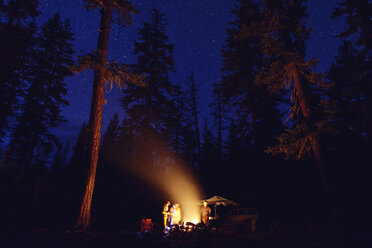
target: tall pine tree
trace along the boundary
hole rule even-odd
[[[150,13],[150,17],[148,21],[144,22],[144,26],[138,30],[138,41],[135,42],[135,47],[134,54],[138,56],[137,63],[134,67],[135,73],[145,75],[145,81],[146,87],[137,86],[133,85],[129,86],[121,100],[125,113],[122,128],[132,136],[140,147],[141,138],[150,136],[161,140],[169,145],[174,133],[174,128],[178,125],[176,104],[172,96],[175,96],[176,90],[180,90],[169,80],[169,73],[175,71],[173,56],[174,45],[169,42],[165,29],[167,22],[166,16],[156,9],[152,9]]]
[[[196,141],[197,149],[197,157],[199,157],[201,153],[200,134],[199,130],[198,111],[198,97],[197,88],[195,82],[194,76],[194,72],[192,70],[190,77],[190,96],[192,104],[193,123],[192,125],[194,126],[195,130]]]
[[[204,184],[204,187],[209,194],[214,194],[216,189],[218,189],[219,181],[221,178],[218,177],[218,169],[217,165],[219,157],[218,154],[218,148],[217,144],[216,139],[212,131],[208,126],[208,123],[206,119],[204,119],[203,128],[203,140],[201,146],[201,150],[199,166],[200,175]]]
[[[372,158],[369,154],[372,148],[372,89],[371,85],[372,69],[372,41],[371,37],[372,29],[372,2],[367,0],[341,0],[330,18],[346,17],[346,29],[336,36],[344,40],[328,72],[327,77],[335,86],[329,90],[329,96],[331,103],[329,109],[333,112],[332,120],[334,133],[331,140],[334,149],[331,154],[334,162],[337,166],[337,177],[334,181],[339,193],[339,204],[342,211],[360,206],[355,211],[359,216],[344,220],[350,225],[359,225],[364,223],[367,227],[372,217],[369,210],[372,204],[363,196],[371,194],[371,187],[370,179]]]
[[[327,201],[326,206],[332,208],[332,196],[328,173],[326,168],[323,150],[320,140],[323,134],[329,127],[328,118],[324,110],[323,103],[327,102],[318,93],[322,94],[330,86],[324,82],[323,76],[313,71],[317,63],[313,60],[305,61],[305,43],[312,29],[306,27],[306,21],[307,17],[306,8],[306,1],[281,1],[265,0],[261,6],[262,14],[264,17],[262,24],[263,37],[261,40],[261,49],[268,61],[256,78],[256,85],[267,85],[268,89],[273,93],[282,92],[289,88],[291,95],[290,123],[287,132],[282,133],[279,137],[279,145],[269,147],[268,152],[275,155],[280,153],[284,153],[287,159],[301,160],[308,156],[313,156],[321,179],[324,191],[324,200]]]
[[[372,3],[367,0],[358,0],[354,1],[348,0],[344,0],[339,2],[338,6],[332,14],[331,18],[338,18],[342,16],[346,16],[347,29],[337,35],[337,37],[344,38],[351,38],[356,41],[351,44],[347,43],[347,44],[353,52],[353,64],[358,65],[354,74],[355,78],[353,80],[357,80],[357,86],[361,92],[360,91],[359,99],[360,109],[364,114],[360,121],[360,132],[365,135],[369,145],[372,147],[372,88],[370,85],[370,79],[372,76],[372,40],[371,36],[372,28]],[[340,56],[342,55],[343,50],[339,50]],[[342,48],[346,50],[346,43]],[[352,58],[348,58],[350,63]],[[341,74],[346,72],[339,71]],[[336,72],[330,72],[334,74]]]
[[[180,126],[180,130],[179,135],[182,141],[181,154],[180,154],[184,161],[185,161],[190,165],[197,165],[200,161],[201,147],[199,127],[199,122],[198,101],[199,97],[198,95],[197,88],[194,77],[194,73],[195,72],[191,71],[190,76],[186,79],[180,92],[180,96],[178,98],[177,108],[178,118],[178,122]]]
[[[35,44],[36,29],[35,22],[35,18],[39,15],[38,6],[38,0],[11,0],[9,1],[1,1],[0,6],[0,13],[1,17],[0,24],[0,72],[1,76],[0,81],[0,146],[6,132],[9,131],[9,118],[15,116],[15,112],[19,110],[20,103],[19,99],[23,97],[23,93],[26,87],[26,82],[29,78],[29,68],[33,60],[33,55],[32,51]]]
[[[327,75],[327,77],[335,86],[330,90],[329,95],[332,102],[332,106],[334,107],[334,115],[333,119],[335,131],[342,136],[355,137],[357,136],[362,137],[363,130],[362,121],[365,110],[365,105],[363,104],[364,94],[361,83],[361,69],[360,65],[363,64],[363,60],[358,62],[357,57],[358,51],[353,47],[351,42],[345,41],[339,49],[338,55],[336,56],[336,60],[331,66]]]
[[[30,78],[30,84],[21,107],[21,114],[17,119],[17,124],[14,128],[9,146],[7,152],[6,163],[13,161],[19,166],[23,168],[44,165],[53,150],[53,145],[57,143],[57,138],[50,132],[50,128],[55,127],[65,121],[61,113],[61,107],[69,104],[65,98],[67,91],[64,78],[73,74],[68,67],[72,64],[72,56],[73,52],[71,42],[73,38],[68,20],[64,24],[61,20],[59,14],[55,14],[42,28],[37,38],[37,47]]]
[[[223,77],[222,82],[215,85],[215,94],[223,105],[227,112],[231,114],[228,118],[233,118],[237,127],[246,141],[248,149],[262,152],[273,140],[276,136],[281,131],[282,125],[280,120],[281,116],[277,108],[280,99],[275,95],[270,95],[266,93],[267,86],[254,84],[255,78],[259,73],[261,68],[269,62],[260,48],[263,34],[261,28],[261,24],[264,18],[257,3],[253,1],[239,0],[232,12],[235,17],[227,29],[228,38],[222,50],[223,62]],[[219,126],[223,126],[220,122]]]
[[[107,57],[111,21],[114,21],[123,26],[131,24],[133,13],[138,13],[136,7],[131,4],[129,0],[84,0],[86,9],[99,9],[101,14],[101,21],[98,38],[97,50],[95,54],[89,54],[79,58],[79,64],[75,70],[80,71],[89,68],[94,69],[93,91],[91,103],[91,110],[90,114],[89,127],[91,131],[89,154],[90,154],[90,164],[88,168],[85,192],[81,206],[80,214],[77,220],[76,227],[77,230],[86,230],[90,227],[91,221],[91,204],[93,195],[99,150],[99,146],[101,134],[102,116],[104,97],[104,90],[107,82],[114,83],[121,88],[124,85],[129,81],[138,82],[139,78],[131,74],[126,65],[120,65],[115,61],[108,64]]]

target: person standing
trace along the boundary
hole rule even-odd
[[[175,206],[175,211],[174,220],[174,224],[180,225],[181,221],[181,211],[180,207],[178,203],[176,203]]]
[[[167,203],[164,205],[162,214],[163,214],[164,226],[164,230],[165,232],[168,223],[169,213],[169,209],[170,203],[168,200]]]
[[[207,202],[205,201],[204,200],[203,205],[200,212],[201,212],[201,219],[203,223],[207,226],[209,226],[210,222],[209,224],[209,218],[211,214],[211,208],[209,207]]]

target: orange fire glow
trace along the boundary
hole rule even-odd
[[[197,203],[204,197],[200,186],[191,170],[186,166],[179,159],[175,157],[173,153],[168,152],[164,145],[160,142],[153,139],[150,140],[147,135],[146,139],[147,151],[151,151],[145,156],[140,156],[133,162],[132,171],[150,183],[166,196],[172,203],[179,203],[182,217],[181,222],[191,222],[196,224],[200,222],[200,205]],[[157,148],[155,152],[153,148]]]

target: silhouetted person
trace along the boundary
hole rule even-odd
[[[164,226],[164,230],[165,232],[168,223],[169,215],[169,209],[170,203],[168,200],[167,203],[164,205],[162,214],[163,214]]]
[[[178,203],[176,203],[175,206],[175,217],[174,215],[175,221],[174,219],[175,224],[178,224],[178,226],[181,222],[181,211],[180,207]]]
[[[171,216],[170,221],[171,225],[179,225],[181,220],[181,211],[178,203],[177,203],[173,205],[170,210],[170,218]]]
[[[201,219],[203,223],[207,226],[209,226],[209,217],[211,214],[211,209],[208,205],[206,201],[204,201],[200,211],[201,213]]]

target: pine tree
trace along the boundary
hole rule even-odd
[[[169,81],[169,73],[175,70],[173,58],[173,53],[174,45],[169,42],[165,30],[167,22],[166,16],[156,9],[152,9],[150,13],[150,19],[144,23],[144,27],[138,30],[138,41],[135,42],[135,47],[134,54],[138,56],[137,63],[134,67],[135,73],[145,75],[145,81],[146,87],[137,86],[133,85],[129,86],[121,100],[126,115],[124,119],[122,128],[126,130],[136,137],[145,137],[147,136],[159,138],[166,142],[170,141],[174,132],[174,128],[178,125],[176,104],[172,96],[176,96],[177,87]]]
[[[278,139],[279,145],[269,147],[267,151],[272,154],[276,155],[281,153],[285,154],[287,159],[301,160],[309,156],[313,155],[320,175],[324,191],[324,199],[327,201],[326,206],[333,208],[332,203],[332,196],[328,173],[323,155],[323,148],[320,142],[320,137],[326,132],[329,127],[328,117],[324,111],[326,101],[319,93],[323,94],[330,85],[323,82],[323,75],[314,72],[313,69],[316,66],[317,62],[313,60],[305,61],[305,42],[311,32],[311,28],[306,28],[305,22],[307,17],[306,10],[305,1],[277,1],[267,0],[262,7],[264,18],[263,25],[264,35],[262,41],[262,50],[270,62],[264,67],[256,79],[256,84],[260,85],[265,84],[272,93],[282,92],[287,88],[291,88],[291,104],[290,117],[291,121],[287,131],[281,134]]]
[[[363,50],[367,50],[367,51],[372,49],[372,39],[371,35],[372,29],[372,21],[371,17],[372,7],[372,3],[368,0],[343,0],[338,3],[338,7],[334,11],[331,18],[337,18],[341,16],[346,15],[347,29],[339,34],[338,33],[338,37],[349,37],[352,35],[357,35],[356,45],[363,47]]]
[[[214,95],[216,103],[215,106],[214,117],[217,122],[218,129],[218,147],[219,159],[222,160],[223,154],[223,141],[222,137],[223,127],[223,119],[222,115],[223,115],[221,93],[218,93]]]
[[[281,129],[282,125],[280,120],[281,116],[277,108],[280,98],[276,95],[270,95],[266,93],[267,86],[255,84],[255,78],[259,74],[262,67],[268,64],[268,60],[261,48],[261,40],[263,39],[262,24],[264,17],[260,11],[260,6],[253,1],[239,0],[232,12],[236,16],[234,20],[227,29],[228,38],[222,50],[223,62],[223,78],[221,83],[216,84],[214,92],[218,101],[222,103],[222,107],[229,113],[234,120],[240,131],[243,139],[248,138],[252,145],[249,149],[255,149],[262,152],[272,141]],[[221,122],[218,126],[222,126]]]
[[[190,90],[190,94],[192,105],[193,121],[193,125],[195,129],[196,140],[197,148],[197,156],[200,156],[201,152],[200,135],[199,129],[198,112],[198,106],[197,108],[198,101],[198,97],[197,90],[194,79],[194,73],[192,70],[190,77],[190,81],[191,85]]]
[[[179,135],[182,142],[181,147],[181,156],[188,164],[196,166],[200,161],[201,148],[198,115],[198,101],[199,97],[197,92],[197,88],[195,83],[194,74],[192,70],[190,76],[191,77],[187,78],[179,92],[180,92],[176,106],[177,106],[178,120],[180,126],[180,130]]]
[[[117,113],[115,113],[109,124],[105,133],[102,140],[102,143],[100,151],[101,153],[101,162],[104,164],[110,164],[115,163],[115,158],[118,152],[116,148],[118,147],[119,129],[120,128],[119,117]]]
[[[338,6],[332,14],[331,18],[337,18],[346,15],[347,29],[339,34],[337,37],[344,38],[351,38],[356,39],[355,44],[353,44],[353,64],[359,66],[356,68],[354,81],[357,80],[357,86],[361,91],[359,97],[364,100],[359,101],[361,107],[360,110],[364,112],[364,116],[359,119],[360,123],[361,132],[364,133],[368,142],[372,147],[372,87],[370,87],[370,79],[372,75],[372,61],[371,57],[372,41],[371,35],[372,29],[372,3],[367,0],[358,0],[354,1],[348,0],[344,0],[339,2]]]
[[[85,192],[81,206],[80,214],[75,228],[85,230],[89,228],[91,221],[91,205],[94,188],[99,149],[99,145],[101,134],[102,114],[104,99],[104,91],[106,82],[114,83],[121,88],[129,81],[135,82],[139,82],[140,78],[132,74],[127,65],[120,65],[115,61],[108,63],[107,58],[111,21],[114,21],[123,26],[131,24],[132,20],[131,14],[138,13],[137,9],[131,4],[129,0],[84,0],[86,9],[100,9],[101,15],[101,21],[98,38],[97,50],[95,54],[88,54],[79,58],[79,64],[74,70],[81,71],[88,68],[94,69],[94,77],[89,126],[91,131],[90,148],[90,165],[88,168],[88,173]]]
[[[228,135],[226,143],[226,155],[227,161],[233,162],[234,165],[236,160],[241,160],[242,156],[241,156],[246,148],[244,144],[244,137],[239,136],[242,134],[238,131],[238,127],[234,124],[234,121],[231,121],[228,131]]]
[[[6,132],[9,131],[9,117],[15,117],[15,112],[19,110],[20,104],[19,99],[24,96],[23,92],[26,86],[26,82],[29,76],[29,67],[32,60],[32,49],[35,44],[36,29],[35,24],[35,18],[39,15],[38,6],[38,0],[12,0],[0,3],[0,13],[1,17],[0,26],[0,72],[1,76],[0,81],[0,145]]]
[[[80,191],[83,192],[84,179],[86,175],[86,171],[89,165],[89,150],[88,152],[89,144],[89,134],[88,125],[84,122],[81,127],[71,156],[67,165],[67,174],[71,177],[71,181],[78,183],[80,185]]]
[[[93,208],[95,215],[94,222],[102,228],[107,225],[111,228],[115,227],[116,223],[121,223],[120,217],[126,216],[123,209],[123,205],[127,204],[127,197],[120,197],[123,193],[127,196],[129,190],[125,187],[128,183],[127,178],[123,178],[123,174],[119,173],[125,168],[125,163],[123,163],[127,158],[126,153],[127,147],[119,143],[120,133],[120,123],[118,114],[116,112],[112,119],[111,119],[103,136],[99,155],[97,177],[94,196],[95,202]],[[117,222],[112,220],[117,218]],[[107,208],[111,209],[108,213]],[[132,175],[128,175],[129,178]]]
[[[67,165],[68,154],[70,149],[69,144],[70,143],[67,143],[64,145],[60,143],[57,146],[57,150],[54,155],[53,160],[50,166],[50,174],[54,175],[61,174],[61,172]]]
[[[46,177],[46,182],[44,186],[44,196],[42,204],[42,209],[44,221],[48,223],[48,226],[59,227],[67,227],[66,222],[69,216],[65,214],[69,211],[67,211],[65,202],[69,202],[66,196],[72,193],[69,189],[67,181],[71,183],[71,181],[65,179],[72,179],[65,176],[68,174],[66,173],[67,169],[68,155],[70,150],[69,143],[64,144],[66,145],[58,144],[56,153],[54,155],[50,168]]]
[[[355,212],[361,215],[349,220],[353,222],[356,220],[366,219],[366,213],[368,213],[371,206],[364,196],[370,194],[371,185],[370,180],[366,175],[370,174],[370,165],[372,161],[369,154],[372,148],[372,89],[371,85],[372,69],[372,41],[371,37],[372,29],[372,5],[371,1],[365,0],[358,0],[354,1],[346,0],[341,0],[331,16],[333,18],[346,17],[346,29],[339,33],[336,37],[344,39],[343,43],[339,48],[338,53],[328,72],[327,77],[335,86],[329,90],[330,108],[333,114],[332,119],[334,133],[332,139],[334,150],[332,153],[332,161],[337,161],[337,177],[335,181],[339,194],[343,196],[342,199],[348,199],[348,201],[339,204],[341,209],[351,209],[355,206],[359,206]],[[353,204],[348,205],[348,202],[353,202]],[[348,178],[346,183],[344,178]],[[352,163],[353,167],[349,167]]]
[[[203,130],[203,141],[201,145],[201,149],[200,162],[199,168],[201,177],[205,185],[204,185],[208,192],[213,193],[212,190],[215,190],[218,185],[218,177],[217,179],[218,171],[217,163],[218,161],[218,150],[217,143],[216,139],[211,130],[208,126],[208,123],[206,119],[204,119]]]
[[[72,75],[68,67],[72,64],[72,35],[70,26],[68,20],[63,24],[58,13],[42,27],[37,39],[37,47],[30,78],[30,85],[28,89],[23,103],[21,107],[21,114],[17,119],[17,124],[12,133],[12,137],[7,151],[6,164],[13,160],[20,168],[28,168],[45,164],[53,150],[53,144],[57,144],[57,138],[51,133],[49,129],[58,126],[61,122],[65,121],[61,113],[61,107],[68,104],[65,98],[67,91],[64,77]]]
[[[358,51],[354,49],[351,42],[345,41],[339,49],[338,55],[336,56],[336,60],[331,66],[327,75],[327,78],[333,83],[334,87],[330,90],[329,95],[330,98],[334,107],[334,115],[333,119],[335,127],[335,131],[339,134],[349,136],[361,136],[364,131],[361,125],[363,117],[365,111],[364,106],[362,103],[364,97],[361,82],[360,65],[364,61],[357,61],[357,55]]]
[[[64,182],[65,188],[63,191],[64,195],[63,196],[64,201],[70,203],[64,205],[65,209],[64,210],[65,215],[64,216],[67,222],[66,226],[72,225],[79,213],[79,208],[81,200],[84,194],[84,188],[86,180],[87,175],[86,173],[88,169],[89,165],[89,131],[87,123],[83,123],[81,127],[71,156],[66,167],[64,174]]]

